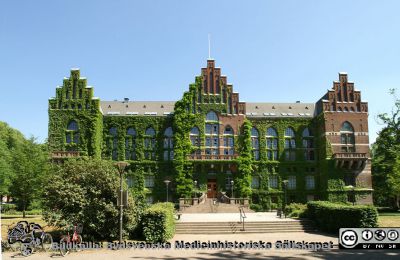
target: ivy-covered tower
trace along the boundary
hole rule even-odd
[[[56,96],[49,99],[49,134],[48,138],[49,148],[53,154],[53,158],[58,158],[76,156],[87,156],[100,157],[101,153],[102,133],[102,114],[100,110],[100,99],[93,97],[93,88],[87,85],[87,79],[80,76],[80,69],[72,69],[69,78],[64,78],[63,85],[56,88]]]

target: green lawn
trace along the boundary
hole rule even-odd
[[[382,227],[400,227],[400,212],[386,212],[384,213],[379,213],[378,222],[379,226]]]

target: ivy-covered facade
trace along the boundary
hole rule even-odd
[[[93,96],[93,88],[87,86],[87,79],[80,77],[79,69],[73,69],[69,78],[64,78],[63,85],[56,88],[56,97],[49,100],[49,146],[55,161],[78,156],[100,157],[104,159],[129,162],[127,181],[135,195],[146,198],[147,202],[165,201],[168,187],[169,200],[175,201],[179,198],[196,196],[199,192],[206,192],[208,197],[215,197],[221,192],[230,197],[248,197],[255,206],[264,209],[274,208],[282,203],[285,188],[288,202],[303,202],[320,199],[335,201],[351,201],[365,204],[372,203],[372,197],[368,132],[368,104],[361,100],[361,92],[354,89],[354,83],[348,81],[346,73],[339,73],[339,81],[334,81],[333,88],[315,103],[253,103],[240,101],[239,97],[213,60],[208,60],[207,65],[183,95],[182,99],[176,102],[130,101],[126,98],[121,101],[103,101]],[[171,181],[167,186],[165,180]]]

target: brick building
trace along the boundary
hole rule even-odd
[[[347,200],[365,204],[372,203],[372,198],[368,128],[368,104],[361,99],[361,94],[348,79],[346,73],[339,73],[339,81],[334,81],[332,88],[315,103],[253,103],[240,101],[239,93],[235,92],[213,60],[208,60],[206,67],[201,69],[201,74],[190,87],[191,103],[187,110],[197,118],[186,136],[192,145],[192,152],[187,156],[193,192],[205,191],[208,197],[217,197],[223,194],[235,198],[235,182],[240,176],[237,165],[237,159],[240,155],[241,147],[240,137],[243,133],[243,125],[246,119],[251,123],[251,147],[253,155],[252,163],[251,200],[253,204],[272,209],[282,203],[285,188],[288,201],[304,202],[319,199],[338,201]],[[175,101],[131,101],[127,98],[120,101],[103,101],[93,96],[93,88],[88,86],[86,78],[81,78],[79,70],[73,69],[69,78],[64,78],[63,85],[56,88],[56,97],[49,100],[49,144],[54,160],[63,160],[68,157],[89,156],[118,161],[125,160],[130,162],[127,177],[128,185],[134,187],[139,177],[144,179],[144,188],[148,202],[164,201],[167,187],[164,182],[167,178],[172,183],[168,187],[171,199],[177,201],[174,163],[175,143],[174,115]]]

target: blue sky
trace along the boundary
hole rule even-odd
[[[81,76],[87,77],[89,85],[94,86],[95,94],[103,100],[113,100],[128,97],[132,100],[178,100],[206,63],[208,52],[207,34],[211,34],[211,55],[240,95],[241,100],[257,102],[292,102],[299,100],[306,102],[316,102],[332,85],[332,81],[337,80],[339,70],[348,72],[350,80],[355,82],[356,88],[362,91],[362,99],[369,101],[370,142],[374,141],[381,126],[376,123],[376,114],[390,111],[394,101],[388,93],[389,88],[398,88],[400,81],[400,1],[201,1],[42,1],[1,1],[0,10],[0,119],[23,132],[27,137],[34,135],[42,142],[47,136],[48,117],[47,112],[48,98],[55,95],[55,87],[62,84],[63,77],[68,76],[70,68],[77,67],[81,69]]]

